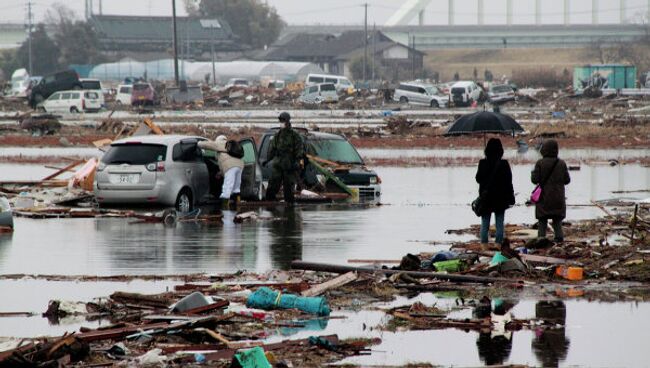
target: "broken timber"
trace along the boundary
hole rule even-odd
[[[302,292],[301,295],[307,297],[311,297],[320,295],[332,288],[340,287],[349,283],[356,280],[358,276],[355,272],[349,272],[327,281],[321,284],[313,286],[309,289]]]
[[[464,283],[477,283],[486,284],[500,282],[512,282],[512,279],[503,278],[453,274],[417,271],[407,271],[386,269],[382,269],[367,267],[357,267],[317,263],[298,261],[293,261],[290,268],[294,269],[338,273],[345,273],[353,271],[359,273],[363,272],[368,273],[379,273],[389,275],[400,273],[417,278],[434,278],[453,282]]]

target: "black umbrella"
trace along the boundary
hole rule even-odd
[[[495,112],[485,111],[481,111],[475,113],[464,115],[455,121],[448,129],[445,135],[454,135],[480,133],[501,133],[514,134],[515,132],[525,130],[513,118],[507,115]]]

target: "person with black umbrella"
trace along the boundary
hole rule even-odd
[[[480,214],[481,216],[481,226],[480,235],[482,247],[487,249],[490,220],[493,212],[495,216],[496,234],[495,242],[501,244],[504,239],[504,224],[505,210],[515,203],[514,191],[512,183],[512,173],[508,161],[502,159],[504,151],[500,139],[496,138],[491,138],[487,143],[484,152],[486,157],[480,160],[475,178],[479,186],[479,195],[482,201]]]

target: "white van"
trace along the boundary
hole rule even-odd
[[[471,81],[460,81],[453,84],[450,89],[450,98],[454,105],[455,106],[470,106],[474,101],[479,102],[482,94],[482,90],[475,82]]]
[[[101,83],[98,79],[80,78],[79,81],[80,81],[82,85],[82,89],[85,90],[96,92],[98,94],[101,106],[103,107],[105,106],[105,102],[103,90]]]
[[[60,91],[53,94],[40,105],[45,112],[68,112],[72,113],[87,112],[95,112],[100,110],[101,106],[99,98],[99,94],[95,91],[73,90],[66,91]]]
[[[339,100],[335,85],[331,83],[324,83],[315,85],[306,86],[301,94],[298,99],[299,102],[309,104],[316,104],[323,103],[338,102]]]
[[[331,75],[321,74],[308,74],[305,83],[306,86],[308,86],[325,83],[330,83],[334,84],[338,92],[344,91],[348,93],[354,92],[354,86],[348,78],[344,76]]]
[[[118,104],[127,105],[131,105],[132,90],[133,86],[131,85],[119,85],[115,96],[115,102]]]

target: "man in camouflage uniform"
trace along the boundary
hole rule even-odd
[[[290,115],[286,112],[282,112],[278,118],[281,123],[284,123],[284,127],[277,132],[271,142],[268,161],[273,160],[272,174],[269,183],[266,194],[266,199],[271,201],[275,200],[281,183],[283,187],[284,199],[287,203],[294,203],[294,189],[301,167],[304,154],[303,148],[303,144],[301,136],[291,128]]]

